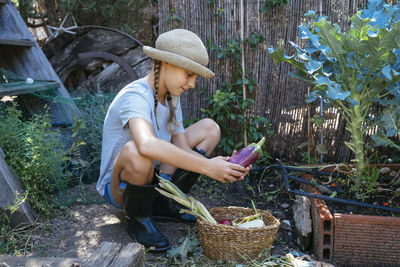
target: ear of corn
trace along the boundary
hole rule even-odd
[[[160,187],[171,193],[184,199],[189,200],[186,194],[181,191],[176,185],[169,181],[156,174],[156,175],[159,179],[159,183]]]
[[[183,210],[183,211],[193,215],[211,223],[217,224],[216,220],[212,216],[205,207],[204,205],[192,197],[189,197],[184,193],[174,184],[170,181],[163,178],[156,174],[159,179],[159,184],[160,188],[155,188],[159,193],[167,197],[172,199],[189,209],[190,210]]]

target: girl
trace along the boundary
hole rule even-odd
[[[154,60],[153,68],[148,75],[129,84],[120,91],[110,106],[104,122],[103,133],[100,176],[96,188],[112,206],[126,210],[128,234],[138,242],[157,251],[166,251],[170,246],[169,241],[154,224],[154,219],[161,220],[173,219],[194,222],[195,218],[188,214],[179,214],[180,205],[156,192],[157,180],[155,173],[159,173],[163,177],[171,180],[186,193],[191,189],[200,174],[204,175],[221,182],[242,180],[250,169],[228,162],[229,157],[220,157],[209,158],[220,140],[220,128],[212,119],[204,119],[185,129],[183,128],[180,95],[195,87],[195,82],[198,75],[207,78],[213,77],[214,73],[206,68],[208,61],[208,55],[203,43],[194,33],[183,29],[177,29],[162,34],[157,38],[155,48],[143,46],[144,53]]]

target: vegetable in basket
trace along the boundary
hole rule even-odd
[[[260,213],[257,210],[253,201],[252,200],[252,205],[255,212],[255,214],[243,217],[240,217],[233,220],[227,219],[223,219],[218,223],[223,224],[236,227],[245,229],[252,228],[261,227],[265,227],[265,224]]]
[[[233,154],[231,158],[230,157],[229,162],[233,163],[238,164],[244,167],[247,167],[260,157],[262,153],[262,149],[261,148],[265,141],[265,137],[264,137],[256,144],[257,143],[252,143],[247,146],[239,151],[238,153]]]
[[[220,221],[219,224],[223,224],[231,226],[233,225],[232,221],[229,219],[224,219]]]
[[[160,188],[155,188],[159,193],[163,195],[176,201],[189,209],[190,210],[182,209],[180,212],[188,213],[200,218],[213,224],[217,224],[217,222],[204,206],[203,204],[192,197],[189,197],[184,193],[174,184],[172,182],[161,177],[156,174],[159,179],[159,184]],[[249,216],[237,218],[231,221],[230,219],[225,219],[219,222],[221,224],[243,228],[263,227],[265,226],[260,213],[258,213],[255,207],[254,202],[252,202],[255,212],[255,214]]]

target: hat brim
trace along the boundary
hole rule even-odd
[[[165,51],[159,50],[148,46],[144,46],[143,49],[144,53],[151,58],[165,62],[173,65],[193,72],[205,78],[210,78],[214,77],[214,73],[210,70],[202,65],[192,60],[182,56],[172,53]]]

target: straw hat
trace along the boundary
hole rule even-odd
[[[176,29],[164,33],[159,36],[156,41],[155,48],[147,46],[143,46],[144,53],[151,58],[169,63],[173,65],[193,72],[205,78],[212,78],[215,74],[206,67],[209,61],[208,55],[205,47],[200,38],[192,32],[184,29]]]

